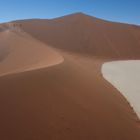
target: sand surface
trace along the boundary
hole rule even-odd
[[[103,63],[115,60],[140,59],[140,27],[126,24],[116,23],[106,21],[79,13],[50,20],[44,20],[36,19],[15,21],[0,25],[0,73],[16,71],[22,68],[22,72],[20,72],[0,77],[0,139],[5,140],[89,140],[140,140],[140,124],[136,115],[126,99],[109,83],[102,77],[101,68]],[[38,69],[38,65],[41,65],[42,69]],[[25,68],[30,68],[30,71],[26,71]],[[16,28],[10,27],[16,24]],[[11,32],[7,35],[7,30]]]
[[[107,80],[113,85],[123,94],[134,109],[139,117],[140,117],[140,61],[138,60],[132,60],[130,61],[120,61],[105,63],[102,68],[103,77]]]
[[[0,51],[1,49],[0,58],[0,76],[3,76],[9,74],[18,73],[31,70],[38,69],[54,65],[63,62],[63,57],[56,52],[52,49],[46,45],[36,40],[30,36],[26,33],[18,30],[12,31],[8,29],[2,32],[0,32]]]

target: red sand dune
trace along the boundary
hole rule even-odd
[[[63,61],[63,57],[50,48],[46,45],[36,40],[30,36],[26,33],[22,31],[20,31],[16,29],[16,31],[8,29],[6,29],[0,33],[0,51],[1,49],[0,58],[0,76],[1,76],[13,73],[17,73],[25,71],[33,70],[34,69],[38,69],[42,67],[54,65],[59,63]]]
[[[126,24],[109,22],[79,13],[50,20],[38,20],[40,19],[17,21],[11,22],[10,25],[20,26],[20,30],[15,32],[15,28],[10,30],[7,37],[7,24],[2,24],[0,30],[0,45],[5,47],[1,47],[0,59],[1,61],[0,68],[4,69],[1,73],[7,70],[11,71],[11,69],[7,69],[10,64],[16,68],[22,68],[22,73],[16,73],[0,77],[0,109],[1,113],[0,118],[0,138],[4,140],[57,140],[140,140],[140,124],[136,115],[124,97],[112,86],[108,82],[104,80],[101,74],[101,66],[105,61],[128,59],[140,59],[140,27]],[[35,70],[38,67],[38,61],[41,63],[43,61],[42,66],[41,64],[42,69]],[[27,65],[34,70],[24,72]],[[14,55],[9,56],[9,48],[13,50]],[[46,67],[49,65],[54,65],[51,67]]]

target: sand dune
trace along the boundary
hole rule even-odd
[[[20,53],[18,57],[19,52],[15,53],[16,58],[22,58],[26,60],[26,66],[34,66],[30,64],[34,60],[36,65],[43,60],[43,65],[54,64],[59,64],[52,67],[47,67],[42,69],[0,77],[0,108],[1,112],[0,119],[0,129],[1,133],[0,138],[7,140],[33,140],[37,139],[46,140],[88,140],[139,140],[140,138],[140,125],[136,115],[126,99],[110,84],[102,77],[101,70],[102,64],[108,61],[126,59],[140,59],[140,26],[109,22],[79,13],[50,20],[41,20],[37,19],[16,21],[11,22],[10,24],[16,24],[20,25],[20,29],[31,37],[20,37],[21,34],[10,33],[10,37],[5,41],[1,40],[5,45],[10,39],[10,43],[14,42],[12,46],[16,51],[18,46],[20,46],[22,50],[25,47],[24,53]],[[1,55],[1,63],[5,61],[5,65],[16,64],[7,60],[8,55],[4,49]],[[30,54],[25,58],[26,50],[29,49]],[[23,66],[23,61],[21,61],[19,67]],[[5,36],[2,30],[1,37]],[[34,59],[29,59],[32,54]],[[44,43],[47,51],[44,50]],[[10,57],[14,60],[13,56]],[[35,51],[33,48],[35,45]]]
[[[6,29],[4,30],[6,31],[0,32],[0,46],[1,52],[0,56],[1,60],[0,65],[0,76],[1,76],[9,74],[22,72],[45,67],[57,64],[62,62],[63,61],[63,57],[57,53],[52,49],[40,42],[36,40],[27,34],[27,33],[17,30],[17,28],[11,28]]]
[[[99,19],[94,17],[88,16],[84,14],[78,13],[79,14],[75,14],[51,20],[32,20],[16,21],[16,23],[22,24],[22,29],[30,34],[36,38],[49,45],[69,52],[80,53],[81,53],[98,57],[112,59],[133,59],[140,58],[140,48],[139,50],[140,42],[140,27],[138,26],[130,25],[128,24],[114,23],[102,20]]]

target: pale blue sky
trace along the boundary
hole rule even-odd
[[[0,3],[0,22],[4,22],[19,19],[40,18],[52,18],[61,16],[77,12],[82,12],[101,18],[113,21],[124,22],[134,24],[139,24],[140,26],[140,0],[1,0]]]

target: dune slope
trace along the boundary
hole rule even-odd
[[[56,48],[57,48],[70,52],[76,52],[99,57],[113,59],[113,58],[118,59],[133,59],[140,58],[140,40],[140,26],[119,23],[115,23],[102,20],[99,19],[94,17],[88,16],[84,14],[78,13],[79,14],[74,14],[51,20],[34,20],[16,21],[16,23],[22,24],[22,26],[23,30],[27,32],[36,38]]]
[[[64,58],[63,63],[46,68],[17,74],[9,75],[0,78],[0,108],[1,112],[0,121],[1,139],[8,140],[47,140],[45,139],[54,140],[94,140],[140,140],[140,126],[138,118],[124,97],[111,85],[107,81],[103,79],[101,72],[101,67],[104,62],[113,60],[126,59],[140,59],[140,44],[139,40],[140,36],[140,27],[125,24],[108,22],[82,14],[75,14],[67,16],[51,20],[32,20],[16,21],[11,23],[20,24],[23,31],[29,34],[36,39],[50,46]]]
[[[0,51],[1,49],[0,58],[0,76],[9,74],[14,73],[32,70],[34,69],[38,69],[42,67],[54,65],[59,63],[63,61],[63,60],[62,56],[57,53],[52,49],[40,42],[36,40],[30,36],[26,33],[22,31],[13,30],[13,31],[9,29],[5,29],[4,31],[0,32]]]

